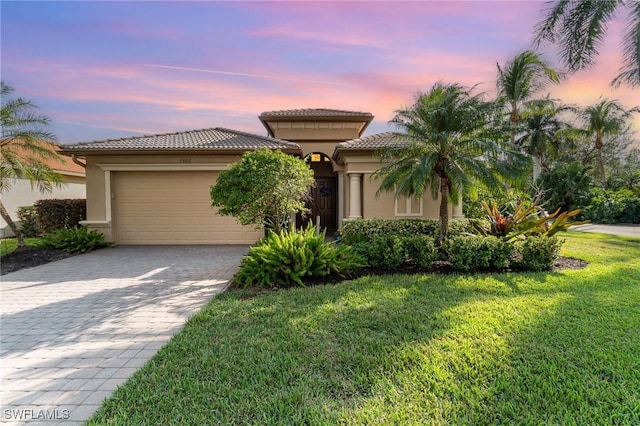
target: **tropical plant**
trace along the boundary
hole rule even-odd
[[[40,247],[57,249],[70,253],[85,253],[97,249],[111,246],[113,244],[106,241],[104,234],[94,230],[89,231],[86,227],[79,227],[70,229],[66,228],[56,230],[46,235],[38,244]]]
[[[592,180],[590,174],[590,167],[582,165],[576,161],[569,163],[557,163],[553,169],[542,173],[537,181],[537,185],[540,191],[539,204],[548,210],[553,211],[558,209],[561,211],[568,211],[583,207],[588,204],[590,191],[592,187]]]
[[[263,226],[276,232],[286,229],[291,215],[299,212],[304,213],[308,211],[305,203],[314,180],[314,173],[304,161],[282,152],[268,149],[261,149],[256,151],[248,152],[243,155],[240,162],[231,165],[228,170],[220,172],[216,184],[211,187],[212,206],[220,207],[219,214],[235,216],[242,225],[254,224],[259,227]]]
[[[241,262],[238,273],[234,277],[234,281],[241,286],[256,285],[260,287],[273,287],[297,285],[305,287],[305,279],[335,274],[345,277],[364,266],[364,260],[354,252],[351,246],[343,245],[336,247],[331,242],[325,242],[325,232],[318,233],[314,226],[309,226],[305,229],[299,231],[294,229],[270,232],[261,240],[253,246]]]
[[[521,171],[526,160],[525,156],[514,151],[501,148],[492,132],[491,121],[497,114],[495,103],[485,102],[482,94],[472,94],[472,90],[458,84],[446,84],[438,81],[427,93],[418,93],[412,106],[398,110],[390,122],[400,130],[395,136],[396,145],[378,151],[379,156],[384,163],[372,176],[382,180],[378,191],[393,191],[397,197],[413,195],[420,199],[429,188],[434,199],[440,196],[439,221],[439,242],[444,241],[448,228],[448,208],[450,197],[457,203],[464,192],[480,181],[487,186],[497,187],[504,184],[501,178],[517,179],[522,176]]]
[[[536,235],[544,235],[550,237],[559,232],[568,230],[572,226],[588,223],[586,221],[578,222],[570,222],[570,219],[578,215],[582,211],[578,209],[570,211],[562,212],[558,209],[553,214],[548,214],[539,207],[535,205],[527,205],[526,201],[518,205],[513,214],[505,214],[494,204],[490,205],[483,201],[482,204],[485,210],[489,225],[486,229],[483,222],[476,223],[476,229],[480,235],[493,236],[503,238],[507,240],[514,240],[523,235],[535,234]]]
[[[1,106],[0,117],[1,136],[0,143],[0,194],[10,190],[14,179],[26,179],[41,192],[50,192],[54,186],[60,185],[62,181],[62,176],[45,163],[46,159],[61,159],[60,155],[52,149],[50,142],[55,141],[55,136],[45,128],[50,122],[48,117],[35,113],[37,106],[32,102],[20,97],[14,98],[10,96],[15,90],[3,81],[0,85]],[[15,235],[18,241],[19,249],[25,247],[24,238],[2,202],[0,200],[0,214]]]
[[[521,115],[522,123],[515,145],[533,157],[533,180],[536,180],[544,168],[544,161],[555,141],[559,136],[560,131],[567,127],[560,119],[558,114],[573,109],[568,106],[562,105],[547,96],[543,99],[531,101],[526,104]]]
[[[530,99],[533,94],[542,89],[550,83],[559,83],[560,77],[558,73],[550,67],[548,63],[544,61],[538,53],[528,50],[517,55],[502,67],[497,63],[498,73],[496,83],[497,92],[499,97],[508,104],[509,110],[509,119],[511,127],[511,141],[512,147],[515,146],[517,129],[519,123],[521,119],[520,114],[521,109],[524,103]]]
[[[615,86],[625,83],[631,87],[640,87],[640,2],[636,0],[618,0],[582,1],[556,0],[549,9],[545,18],[536,25],[535,43],[539,45],[543,42],[559,43],[560,47],[560,57],[571,72],[587,68],[594,65],[609,23],[614,16],[615,12],[625,8],[628,13],[628,27],[622,41],[623,62],[618,75],[611,83]]]
[[[616,135],[624,131],[628,126],[628,120],[632,114],[640,112],[640,108],[636,107],[626,110],[617,100],[609,100],[605,98],[601,98],[599,102],[594,105],[588,106],[578,110],[578,115],[585,126],[584,132],[595,139],[595,148],[597,155],[597,177],[603,187],[607,187],[603,156],[603,147],[607,137]]]

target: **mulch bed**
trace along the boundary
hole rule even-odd
[[[37,266],[51,262],[74,256],[74,254],[70,254],[60,250],[31,247],[28,246],[1,257],[0,262],[0,275],[3,275],[23,269]]]

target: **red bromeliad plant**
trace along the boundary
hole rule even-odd
[[[495,203],[489,204],[483,201],[481,203],[486,213],[489,224],[489,229],[480,225],[476,228],[484,235],[492,235],[510,240],[522,235],[532,234],[543,235],[551,237],[558,232],[565,231],[572,226],[587,223],[587,221],[575,222],[571,222],[568,220],[580,213],[579,209],[560,213],[559,209],[551,214],[547,214],[540,208],[534,205],[528,207],[523,201],[518,205],[513,214],[503,214]]]

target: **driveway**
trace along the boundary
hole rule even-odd
[[[575,226],[570,228],[570,231],[601,233],[615,235],[627,236],[640,238],[640,225],[626,224],[627,225],[614,224],[616,225],[596,224],[586,224]]]
[[[224,290],[248,247],[244,246],[121,246],[97,251],[3,276],[1,286],[0,350],[1,358],[1,405],[0,422],[11,424],[79,424],[88,419],[111,393],[157,352],[212,296]]]

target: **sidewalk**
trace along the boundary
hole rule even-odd
[[[568,229],[571,231],[583,232],[598,233],[633,237],[640,238],[640,225],[626,224],[617,224],[613,225],[599,224],[586,224],[584,225],[575,226]]]

